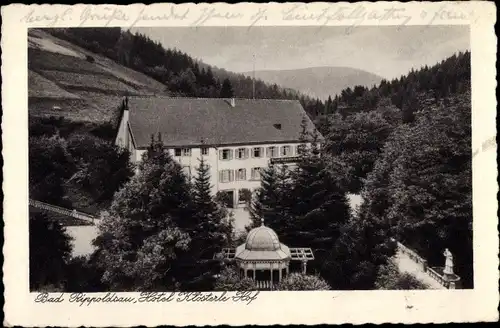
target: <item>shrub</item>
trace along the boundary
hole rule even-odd
[[[308,275],[303,274],[299,273],[293,273],[281,281],[277,287],[277,290],[299,291],[312,290],[330,290],[331,288],[325,280],[318,276]]]
[[[387,290],[402,290],[425,289],[429,289],[428,285],[422,282],[409,273],[400,273],[398,269],[394,263],[390,261],[387,265],[380,267],[375,284],[376,289]]]

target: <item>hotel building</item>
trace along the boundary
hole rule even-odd
[[[197,98],[181,98],[150,96],[127,97],[123,103],[121,119],[116,138],[116,144],[128,148],[131,154],[131,161],[135,163],[140,161],[151,141],[151,136],[160,133],[173,158],[179,162],[187,176],[191,178],[199,165],[199,160],[202,156],[210,168],[213,193],[227,192],[232,207],[238,207],[244,204],[243,189],[254,190],[260,186],[260,171],[272,163],[292,165],[296,160],[302,121],[305,117],[307,130],[312,133],[314,126],[298,100],[245,99]]]

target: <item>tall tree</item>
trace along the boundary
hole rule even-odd
[[[228,238],[230,236],[232,227],[227,220],[228,211],[214,200],[211,191],[212,187],[210,183],[210,168],[202,156],[194,179],[193,188],[193,209],[196,222],[188,231],[192,237],[191,248],[191,254],[196,261],[195,266],[191,270],[190,274],[195,276],[196,284],[197,289],[210,289],[212,279],[220,268],[211,260],[216,253],[220,252],[223,247],[228,247],[230,242]]]
[[[109,212],[104,214],[99,229],[99,236],[95,242],[98,247],[99,265],[104,272],[102,279],[113,290],[175,290],[180,288],[185,281],[186,267],[192,267],[189,246],[191,239],[187,230],[194,225],[195,221],[192,209],[193,208],[189,186],[179,164],[172,159],[162,142],[154,139],[139,166],[139,171],[116,195]]]
[[[320,137],[317,131],[309,132],[303,128],[299,139],[303,142],[299,147],[299,161],[296,170],[292,173],[293,186],[292,193],[295,200],[292,212],[295,217],[299,218],[300,228],[296,230],[295,242],[300,247],[327,248],[335,240],[339,226],[349,218],[350,212],[346,196],[337,179],[328,168],[325,157],[321,155]]]
[[[220,93],[220,98],[230,98],[234,96],[234,93],[230,80],[227,78],[223,80],[223,81]]]
[[[251,222],[249,229],[254,228],[261,225],[261,220],[265,220],[265,224],[275,230],[283,242],[290,241],[289,232],[295,230],[290,226],[295,223],[290,216],[291,200],[288,193],[291,187],[290,174],[289,169],[284,165],[272,165],[261,171],[261,187],[256,191],[255,196],[250,208]]]

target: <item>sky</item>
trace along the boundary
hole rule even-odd
[[[328,66],[352,67],[374,73],[384,78],[390,79],[404,75],[413,68],[417,69],[425,65],[433,65],[459,51],[470,50],[470,32],[468,26],[453,26],[385,26],[381,27],[361,26],[349,29],[345,27],[207,27],[164,27],[132,28],[132,32],[137,32],[147,35],[152,39],[161,42],[165,48],[176,48],[208,64],[236,72],[247,72],[253,70],[253,58],[255,54],[255,70],[281,70]]]

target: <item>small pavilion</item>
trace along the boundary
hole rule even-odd
[[[262,218],[260,226],[253,229],[249,232],[245,243],[233,249],[223,249],[222,255],[226,259],[231,259],[235,261],[239,271],[240,278],[248,277],[254,280],[258,288],[264,290],[272,290],[280,281],[288,276],[289,272],[289,265],[291,260],[299,260],[302,264],[302,272],[306,274],[307,266],[307,262],[314,259],[313,251],[309,248],[290,248],[280,242],[278,237],[274,230],[264,225],[264,221]]]

